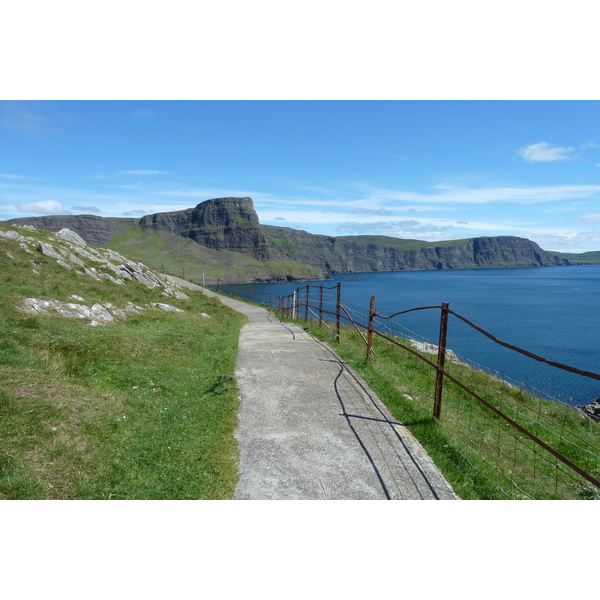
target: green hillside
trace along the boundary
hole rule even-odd
[[[197,292],[186,291],[188,298],[165,297],[161,286],[150,289],[134,279],[121,284],[85,274],[65,256],[65,266],[38,251],[34,242],[0,238],[0,269],[4,277],[0,291],[0,499],[232,499],[237,481],[237,445],[233,434],[237,423],[238,397],[234,374],[239,332],[244,317]],[[60,302],[64,310],[78,305],[110,307],[116,315],[131,303],[141,310],[95,327],[88,318],[69,318],[54,310],[46,313],[25,312],[26,298]],[[61,248],[53,233],[10,228],[0,223],[0,232],[9,231]],[[78,254],[86,269],[109,274],[103,265]],[[150,303],[166,303],[184,312],[164,311]],[[155,249],[159,245],[153,237],[147,244]]]

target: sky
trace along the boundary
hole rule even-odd
[[[381,234],[432,241],[484,235],[516,235],[532,239],[548,250],[579,252],[600,249],[600,112],[597,76],[597,8],[588,0],[552,3],[535,0],[426,0],[421,2],[306,0],[301,4],[269,0],[223,0],[219,2],[104,0],[101,5],[70,0],[24,0],[3,5],[0,44],[0,219],[49,214],[90,214],[125,217],[185,209],[211,198],[231,195],[252,197],[261,222],[330,235]],[[298,565],[345,589],[394,592],[397,579],[369,575],[407,563],[413,576],[401,584],[409,589],[426,579],[433,592],[445,593],[468,555],[473,591],[461,581],[463,598],[480,597],[480,579],[494,577],[500,565],[525,581],[536,592],[590,594],[590,578],[572,578],[582,556],[596,551],[588,529],[571,527],[572,505],[512,503],[403,506],[401,517],[393,503],[377,506],[386,527],[355,527],[372,521],[372,505],[286,504],[143,504],[69,504],[11,504],[4,535],[12,552],[10,568],[16,586],[31,580],[31,541],[52,542],[54,552],[33,563],[46,596],[67,555],[71,569],[69,582],[61,581],[60,596],[74,596],[100,563],[123,582],[135,570],[130,586],[152,598],[189,582],[197,590],[197,564],[205,564],[203,586],[230,580],[231,539],[241,560],[234,563],[240,585],[260,585],[265,597],[280,597],[280,582],[296,575]],[[378,548],[398,539],[388,565],[383,553],[361,553],[366,579],[330,577],[331,571],[344,574],[359,548]],[[413,559],[429,551],[433,533],[438,541],[459,549],[437,566],[440,576],[433,582],[429,563]],[[539,543],[533,557],[528,545],[514,546],[515,522]],[[556,577],[555,547],[563,542],[582,551],[561,555],[564,578]],[[264,584],[265,555],[278,579],[272,594]],[[305,553],[316,539],[325,539],[323,561]]]
[[[182,210],[214,197],[251,196],[260,222],[334,236],[373,234],[432,241],[482,236],[514,235],[531,239],[547,250],[577,252],[600,250],[600,101],[503,100],[162,100],[84,100],[30,101],[8,100],[0,102],[0,219],[41,215],[88,214],[115,217],[139,217],[150,213]]]

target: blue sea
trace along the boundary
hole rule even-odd
[[[332,281],[310,282],[311,286],[322,284],[329,287],[341,281],[341,301],[360,313],[367,314],[371,296],[375,296],[375,307],[380,314],[386,315],[416,307],[438,305],[447,301],[451,309],[502,341],[517,346],[542,357],[584,370],[600,373],[600,266],[570,266],[566,267],[388,272],[352,274],[359,279],[347,279],[347,275],[334,276]],[[447,346],[464,360],[491,371],[510,381],[573,405],[589,403],[600,397],[600,381],[562,371],[503,348],[451,315],[448,327]],[[436,309],[411,313],[395,319],[414,338],[438,343],[440,311]],[[252,289],[286,296],[304,284],[252,284]],[[311,288],[311,304],[318,301],[318,290]],[[237,286],[240,291],[248,286]]]

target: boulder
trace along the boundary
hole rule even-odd
[[[87,245],[83,238],[73,231],[66,228],[59,230],[56,235],[60,238],[79,246],[85,246]]]

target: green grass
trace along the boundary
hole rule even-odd
[[[237,479],[237,447],[233,433],[237,423],[238,395],[234,374],[239,331],[245,317],[198,293],[189,292],[190,301],[176,301],[133,281],[121,287],[70,273],[45,256],[24,254],[16,243],[0,240],[0,268],[3,274],[0,299],[0,499],[232,499]],[[82,319],[69,319],[56,315],[30,315],[17,310],[25,296],[68,301],[71,294],[81,295],[87,304],[110,302],[120,308],[130,301],[140,305],[163,301],[183,309],[186,313],[171,313],[148,308],[139,316],[132,316],[109,325],[92,328]],[[42,263],[39,276],[33,276],[30,258]],[[50,234],[25,232],[41,239]],[[210,315],[210,319],[200,316],[201,311]],[[8,259],[7,250],[17,259]]]
[[[465,243],[471,238],[452,240],[444,240],[436,242],[429,242],[413,239],[405,239],[379,235],[354,235],[350,236],[336,236],[339,239],[366,244],[372,244],[391,247],[401,251],[411,251],[423,248],[434,247],[451,247]]]
[[[365,358],[365,341],[354,329],[342,327],[341,344],[335,342],[332,329],[319,327],[311,321],[304,326],[316,337],[326,342],[365,379],[398,420],[404,423],[421,443],[462,499],[504,499],[508,498],[557,499],[600,499],[600,490],[580,477],[480,403],[450,380],[445,380],[441,418],[438,423],[432,416],[435,380],[435,370],[414,355],[376,336],[373,345],[376,354],[367,362]],[[542,400],[461,363],[446,361],[446,370],[451,375],[596,478],[600,480],[600,425],[581,415],[573,409],[558,402]],[[430,361],[436,363],[436,356],[423,354]]]
[[[289,275],[294,278],[313,278],[320,275],[319,269],[291,260],[279,260],[259,261],[246,254],[224,250],[216,250],[200,245],[191,239],[165,232],[145,231],[139,229],[116,234],[106,243],[106,247],[110,248],[133,260],[141,261],[152,269],[201,283],[204,277],[206,283],[216,284],[218,279],[231,282],[236,282],[285,278]]]

